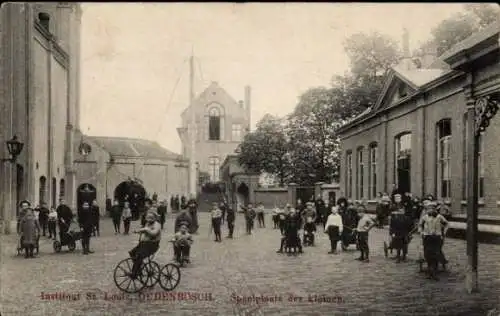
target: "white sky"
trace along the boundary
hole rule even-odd
[[[176,130],[180,123],[180,114],[187,105],[188,97],[189,70],[187,60],[193,46],[195,58],[195,93],[200,93],[212,81],[216,81],[237,100],[243,99],[245,84],[252,86],[252,126],[266,113],[284,115],[292,111],[300,94],[311,87],[329,85],[332,75],[345,73],[349,66],[342,44],[345,37],[353,33],[376,30],[400,41],[403,27],[407,27],[410,33],[410,50],[416,48],[419,43],[429,38],[431,29],[441,20],[462,9],[462,4],[341,4],[311,3],[263,4],[257,3],[235,4],[226,3],[118,4],[83,4],[82,31],[82,45],[81,130],[90,135],[131,137],[154,140],[173,151],[180,152],[180,142]],[[174,88],[180,75],[180,80],[173,94]]]

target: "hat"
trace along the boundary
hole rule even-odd
[[[291,208],[291,206],[288,202],[286,205],[286,208]]]
[[[402,197],[402,195],[398,193],[394,194],[394,197]]]
[[[386,202],[390,202],[390,197],[386,195],[384,195],[381,197],[381,201]]]
[[[19,204],[20,207],[23,203],[27,203],[29,208],[30,206],[31,208],[31,202],[27,200],[22,200]]]

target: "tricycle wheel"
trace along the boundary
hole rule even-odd
[[[73,241],[69,243],[68,246],[69,251],[72,252],[76,249],[76,243]]]
[[[161,287],[166,291],[171,291],[175,289],[179,283],[181,278],[181,274],[179,266],[176,265],[171,263],[168,263],[161,269],[160,274],[159,282]]]
[[[59,253],[61,251],[62,247],[61,243],[59,241],[55,240],[53,243],[53,248],[56,253]]]
[[[132,271],[133,261],[130,257],[121,261],[117,265],[114,270],[113,276],[115,284],[121,291],[128,293],[136,293],[141,291],[145,287],[146,283],[141,280],[144,276],[143,269],[139,276],[135,278],[132,277]]]

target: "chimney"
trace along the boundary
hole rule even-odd
[[[409,58],[411,57],[410,53],[409,34],[408,30],[405,27],[403,30],[403,43],[402,41],[403,47],[403,57],[405,58]]]
[[[251,87],[249,86],[245,86],[245,95],[244,100],[247,118],[248,130],[250,130],[251,124]]]
[[[40,12],[38,15],[39,21],[42,26],[48,31],[50,31],[50,16],[49,14],[44,12]]]

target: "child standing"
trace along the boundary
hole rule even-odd
[[[248,205],[245,209],[246,230],[246,231],[248,235],[250,235],[254,226],[254,220],[256,216],[256,212],[254,209],[252,204],[248,204]]]
[[[55,241],[56,237],[56,225],[58,220],[58,216],[55,207],[51,207],[50,211],[48,215],[48,226],[49,238],[53,238]]]
[[[340,236],[343,230],[342,217],[339,215],[337,207],[333,206],[331,209],[331,213],[328,217],[325,226],[325,233],[327,233],[329,237],[331,246],[331,250],[328,254],[337,254],[336,250],[337,244],[340,239]]]
[[[369,253],[368,238],[368,234],[372,227],[376,225],[376,224],[371,218],[368,214],[364,213],[363,209],[360,208],[358,213],[361,218],[358,223],[356,230],[357,234],[359,248],[361,253],[359,258],[355,259],[364,262],[369,262]]]
[[[307,221],[305,225],[304,226],[304,234],[303,236],[304,246],[314,246],[315,235],[314,234],[316,231],[316,225],[314,222],[312,217],[307,217],[306,221]]]

